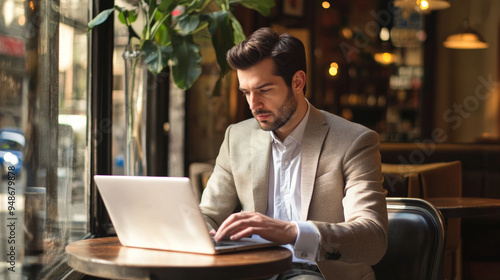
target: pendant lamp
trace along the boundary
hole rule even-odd
[[[451,5],[448,1],[440,0],[395,0],[394,2],[394,6],[405,9],[412,9],[417,11],[423,13],[429,12],[435,10],[440,10],[449,8]]]
[[[488,48],[488,45],[481,35],[476,31],[470,27],[467,17],[464,21],[462,26],[458,32],[453,34],[449,35],[443,43],[444,47],[454,49],[483,49]]]

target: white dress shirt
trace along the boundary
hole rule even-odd
[[[303,119],[287,138],[281,141],[271,132],[273,141],[272,146],[272,160],[270,166],[268,204],[266,215],[275,219],[294,222],[298,228],[298,235],[294,246],[290,245],[286,246],[294,253],[293,262],[314,262],[317,254],[320,239],[319,233],[312,223],[302,221],[301,212],[301,188],[300,184],[301,180],[302,144],[303,137],[310,111],[308,102],[308,109]]]

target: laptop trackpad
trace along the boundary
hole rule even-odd
[[[254,245],[260,245],[273,243],[269,241],[258,237],[257,238],[253,237],[254,238],[243,238],[239,240],[231,240],[228,238],[218,242],[215,242],[212,237],[212,241],[214,245],[216,250],[221,248],[236,247],[244,247]]]

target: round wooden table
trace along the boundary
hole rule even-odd
[[[487,198],[465,197],[438,197],[436,198],[427,198],[426,200],[432,204],[438,209],[439,209],[445,218],[460,218],[481,216],[492,215],[496,215],[500,214],[500,199]]]
[[[283,272],[291,268],[292,260],[292,253],[287,249],[279,246],[219,255],[208,255],[176,252],[136,248],[122,246],[117,237],[109,237],[77,241],[68,245],[66,249],[69,266],[84,274],[98,277],[116,279],[231,279],[256,279],[270,277]]]

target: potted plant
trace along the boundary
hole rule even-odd
[[[201,74],[201,56],[198,44],[194,40],[194,36],[210,36],[214,47],[218,64],[220,68],[220,77],[224,76],[229,70],[225,57],[226,52],[237,43],[245,39],[245,35],[239,22],[231,11],[231,6],[240,4],[247,8],[257,11],[265,16],[269,15],[271,9],[274,5],[274,0],[137,0],[133,8],[128,8],[116,6],[103,11],[88,23],[89,30],[102,23],[115,11],[119,13],[119,21],[127,27],[129,32],[129,51],[139,51],[143,53],[147,67],[152,73],[157,74],[170,64],[172,77],[176,85],[181,89],[189,89]],[[144,23],[141,32],[137,32],[132,25],[142,15]]]
[[[117,6],[103,11],[88,23],[89,31],[106,20],[116,11],[120,22],[128,28],[128,43],[123,56],[125,60],[125,127],[126,133],[125,156],[124,162],[126,175],[147,175],[146,152],[147,141],[146,136],[146,112],[145,107],[147,95],[146,68],[154,74],[159,74],[164,68],[169,67],[169,73],[176,86],[181,90],[189,89],[202,73],[202,59],[199,46],[196,42],[195,36],[203,36],[205,41],[209,37],[215,50],[216,60],[220,70],[219,81],[216,86],[216,92],[220,85],[220,81],[229,70],[225,57],[227,51],[237,43],[245,39],[245,35],[239,22],[231,11],[233,5],[240,5],[258,12],[265,16],[269,15],[275,0],[127,0],[133,5],[129,8]]]

